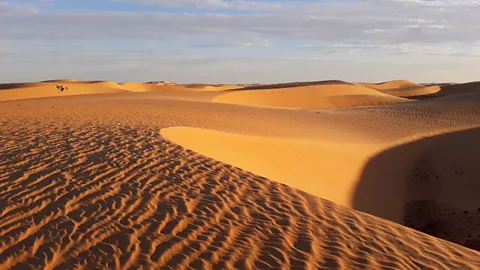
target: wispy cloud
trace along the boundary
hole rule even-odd
[[[32,59],[48,62],[54,71],[59,72],[56,55],[65,61],[88,64],[84,61],[87,57],[90,62],[117,63],[115,71],[122,67],[126,70],[138,65],[150,66],[158,70],[160,64],[170,64],[170,71],[163,70],[162,74],[172,74],[176,69],[172,66],[180,66],[193,70],[196,63],[223,66],[228,70],[258,59],[277,59],[286,66],[290,66],[293,57],[310,64],[300,67],[306,73],[310,73],[306,69],[316,66],[311,62],[322,59],[338,66],[350,56],[349,62],[353,65],[368,58],[388,66],[406,68],[400,71],[406,74],[431,74],[431,70],[413,71],[404,64],[416,60],[420,56],[427,57],[432,66],[453,58],[457,61],[471,61],[464,69],[479,65],[480,19],[480,2],[471,0],[444,1],[394,0],[295,1],[157,0],[100,0],[95,3],[127,3],[155,7],[156,12],[129,12],[85,10],[79,11],[62,11],[62,6],[69,10],[68,2],[56,1],[57,10],[46,12],[38,1],[8,2],[0,2],[0,55],[3,61],[15,62],[17,70],[32,70]],[[5,72],[10,68],[0,64],[0,80],[10,80],[12,72]],[[252,69],[245,68],[238,76],[249,82],[248,75],[257,76]],[[378,68],[377,73],[379,80],[384,80],[385,68]],[[220,71],[215,75],[221,80],[227,71]],[[162,8],[177,8],[173,11],[162,12]],[[71,67],[72,73],[81,68],[77,65]],[[231,10],[249,11],[244,13],[230,13]],[[188,75],[187,81],[198,76]],[[285,74],[279,73],[278,78],[285,78]],[[172,53],[178,53],[179,57],[171,57]],[[77,44],[87,44],[77,49]],[[50,51],[43,49],[48,47],[55,48]],[[138,78],[144,76],[144,74],[136,73]],[[269,64],[261,64],[266,70]],[[272,64],[270,70],[278,69]],[[192,73],[181,72],[181,76]],[[95,70],[95,75],[103,73]],[[417,66],[425,68],[427,64]]]

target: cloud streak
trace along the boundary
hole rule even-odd
[[[45,12],[34,5],[16,5],[9,2],[0,2],[0,25],[8,27],[0,27],[0,57],[26,69],[33,59],[56,62],[48,58],[55,52],[73,62],[83,63],[81,58],[94,53],[98,62],[123,63],[126,69],[136,65],[154,66],[160,63],[172,65],[188,63],[219,63],[223,66],[236,64],[245,65],[253,59],[277,59],[286,65],[292,60],[285,60],[286,54],[309,63],[315,59],[330,59],[336,66],[348,56],[352,65],[373,57],[370,62],[375,61],[401,66],[398,61],[408,62],[419,56],[427,57],[431,63],[444,63],[445,59],[457,58],[471,61],[471,65],[477,65],[480,53],[480,19],[478,15],[480,2],[463,0],[454,1],[374,0],[352,1],[270,1],[179,0],[175,1],[159,0],[117,0],[109,2],[126,2],[148,6],[178,8],[177,11],[162,12],[66,11]],[[153,50],[167,53],[149,54],[156,56],[149,58],[148,54]],[[241,14],[229,13],[230,10],[249,11]],[[172,57],[171,53],[185,51],[178,57]],[[187,13],[182,8],[194,9],[195,13]],[[247,68],[241,77],[247,80]],[[128,58],[128,63],[114,60]],[[83,47],[74,49],[77,44],[87,44]],[[0,79],[9,80],[6,75],[0,75]],[[8,68],[0,66],[0,74]],[[402,59],[397,59],[398,55],[407,55]],[[48,51],[40,48],[54,48]],[[220,71],[218,77],[225,75]],[[379,69],[378,74],[385,73]]]

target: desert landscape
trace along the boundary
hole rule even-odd
[[[136,82],[51,80],[38,82],[0,84],[0,269],[480,269],[480,82],[419,84],[404,80],[375,83],[335,81],[298,82],[271,84],[183,84],[164,81],[140,83]]]

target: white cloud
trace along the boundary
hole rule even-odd
[[[342,79],[342,69],[351,70],[351,80],[370,71],[381,80],[389,79],[390,72],[385,67],[390,65],[393,72],[402,72],[400,77],[417,76],[423,75],[427,78],[448,74],[429,70],[451,61],[465,72],[453,74],[460,80],[473,75],[471,68],[479,66],[480,47],[480,1],[415,1],[411,0],[315,1],[273,1],[164,0],[122,1],[142,4],[208,10],[197,14],[175,13],[96,12],[92,11],[76,12],[42,12],[31,6],[0,3],[0,58],[11,66],[0,65],[0,80],[27,79],[21,76],[42,76],[42,80],[51,77],[64,77],[70,73],[72,77],[102,74],[118,81],[124,73],[140,80],[148,75],[162,74],[174,77],[163,77],[158,79],[186,81],[228,78],[228,70],[235,69],[238,81],[261,81],[257,77],[262,73],[267,81],[272,81],[275,73],[279,81],[310,79]],[[48,63],[49,69],[33,75],[31,71],[38,67],[42,61]],[[247,14],[231,14],[225,10],[259,11],[264,13]],[[413,70],[407,63],[416,62],[420,55],[426,59]],[[314,74],[325,74],[322,78],[313,78]],[[80,48],[74,47],[79,43],[88,45]],[[215,70],[212,76],[203,70]],[[354,75],[355,66],[362,71]],[[159,48],[144,47],[150,43]],[[207,50],[198,47],[210,47],[216,50]],[[376,62],[382,65],[377,67],[369,63]],[[107,44],[100,49],[95,44]],[[149,76],[148,80],[157,80]],[[444,80],[456,80],[450,77]]]

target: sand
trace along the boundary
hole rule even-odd
[[[124,83],[62,81],[69,89],[41,99],[38,89],[49,89],[60,82],[3,85],[0,95],[0,171],[0,268],[42,267],[47,269],[84,268],[202,268],[279,269],[283,268],[328,269],[478,269],[480,265],[479,204],[479,174],[475,158],[480,152],[480,91],[473,91],[420,101],[408,100],[389,105],[367,102],[356,108],[340,108],[323,106],[329,98],[341,96],[341,104],[357,104],[357,95],[387,96],[371,88],[335,81],[298,84],[255,86],[244,85],[245,90],[209,89],[205,85],[152,91],[134,91]],[[252,92],[292,91],[287,94],[274,95],[276,106],[255,106],[248,100],[249,105],[217,102],[224,95],[239,95]],[[310,100],[312,93],[318,97],[317,106],[299,102],[292,105],[290,98]],[[76,96],[65,96],[71,88]]]
[[[80,82],[73,80],[53,80],[51,81],[47,81],[35,83],[20,83],[0,84],[0,101],[25,99],[32,98],[51,97],[88,94],[113,93],[124,92],[128,90],[116,83],[108,81],[96,81]]]
[[[465,94],[478,92],[480,86],[480,82],[473,82],[457,84],[453,83],[446,83],[418,84],[405,80],[398,80],[396,81],[391,81],[377,84],[365,83],[357,83],[357,85],[370,88],[381,92],[387,94],[399,97],[405,97],[417,99],[426,99]]]
[[[303,83],[295,84],[284,84],[256,87],[249,87],[236,91],[232,91],[218,96],[212,101],[224,103],[250,105],[289,108],[300,108],[304,109],[313,108],[339,108],[382,105],[408,102],[409,100],[382,93],[373,89],[361,86],[338,81],[330,81],[322,83],[313,83],[307,84]]]
[[[235,89],[240,89],[245,87],[241,85],[193,84],[179,84],[165,81],[159,82],[150,82],[146,83],[138,82],[129,82],[117,83],[110,81],[81,81],[65,79],[59,80],[49,80],[40,82],[20,83],[8,83],[0,84],[0,101],[19,100],[33,98],[51,97],[77,95],[108,93],[131,92],[161,92],[167,95],[177,92],[195,91],[196,92],[214,92]],[[212,96],[215,96],[221,93],[217,93]],[[183,92],[180,96],[184,96]]]

